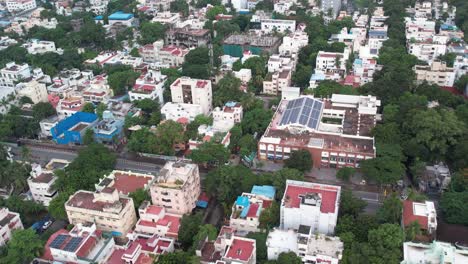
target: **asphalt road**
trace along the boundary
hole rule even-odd
[[[377,193],[362,191],[354,191],[352,190],[354,196],[360,198],[366,202],[367,202],[367,205],[365,209],[365,212],[371,214],[375,214],[378,208],[380,207],[379,194]]]

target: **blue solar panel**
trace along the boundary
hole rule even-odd
[[[303,97],[289,101],[281,119],[280,125],[285,125],[297,123],[308,127],[314,129],[318,128],[318,122],[321,112],[323,105],[320,101],[307,97]]]
[[[50,245],[51,248],[56,248],[56,249],[60,248],[65,240],[67,239],[68,235],[58,235],[52,242]]]
[[[65,251],[74,252],[78,247],[83,239],[84,238],[78,237],[73,237],[67,244],[64,249]]]

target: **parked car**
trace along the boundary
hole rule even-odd
[[[42,230],[45,230],[50,227],[53,222],[51,221],[53,220],[49,220],[45,222],[42,226]]]

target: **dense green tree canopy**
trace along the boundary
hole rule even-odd
[[[310,152],[306,150],[299,150],[297,151],[292,151],[290,158],[286,159],[284,163],[286,168],[293,168],[303,172],[309,171],[312,167],[312,158]]]

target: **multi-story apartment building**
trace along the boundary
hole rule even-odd
[[[241,104],[236,102],[227,102],[222,109],[218,107],[215,108],[212,113],[213,119],[213,127],[216,131],[225,132],[229,131],[234,125],[241,122],[243,115],[243,108]]]
[[[152,203],[157,206],[164,207],[167,212],[173,214],[181,214],[179,215],[190,213],[196,205],[196,202],[200,194],[200,176],[198,166],[195,164],[183,162],[178,162],[168,161],[160,171],[157,181],[152,185],[151,190]]]
[[[87,102],[91,102],[96,104],[103,103],[107,103],[109,99],[113,96],[113,91],[108,83],[108,76],[104,74],[98,75],[93,77],[90,81],[83,84],[84,88],[82,93],[83,99]]]
[[[6,0],[5,2],[7,10],[12,13],[16,13],[18,12],[30,10],[36,8],[36,1],[34,0]]]
[[[91,12],[97,15],[101,15],[105,14],[107,10],[107,6],[109,2],[108,0],[90,0],[89,3],[90,6],[87,9],[87,11]]]
[[[292,76],[292,70],[290,69],[285,68],[280,70],[273,73],[268,74],[266,78],[263,83],[263,92],[267,94],[270,94],[275,95],[280,94],[283,88],[289,87],[291,86]]]
[[[385,41],[388,40],[387,32],[388,28],[386,24],[382,26],[378,26],[370,27],[368,34],[368,45],[371,51],[371,53],[374,53],[374,50],[378,55],[380,49]]]
[[[336,226],[338,215],[341,188],[340,186],[328,185],[306,182],[287,180],[284,195],[281,202],[280,217],[280,228],[285,230],[290,229],[294,229],[298,230],[301,226],[309,226],[311,234],[319,233],[322,234],[333,234]]]
[[[21,221],[19,213],[9,211],[9,209],[7,208],[0,208],[0,246],[3,246],[11,239],[13,231],[19,229],[23,229],[23,225]]]
[[[275,54],[270,56],[267,64],[268,68],[268,72],[272,73],[278,71],[282,69],[288,69],[290,70],[295,69],[295,60],[293,59],[289,56],[282,56],[278,54]]]
[[[447,67],[446,63],[441,61],[434,61],[429,65],[415,65],[413,68],[416,74],[416,81],[419,83],[426,81],[431,84],[436,84],[440,86],[452,87],[455,81],[455,77],[456,73],[452,67]]]
[[[190,122],[194,120],[197,115],[201,115],[204,114],[200,105],[187,104],[183,103],[176,103],[168,102],[161,108],[161,112],[165,120],[172,120],[178,122],[182,120],[187,120]]]
[[[406,19],[405,17],[405,32],[406,38],[409,42],[410,40],[417,41],[422,41],[430,38],[434,35],[436,34],[435,29],[435,21],[424,19],[426,18],[411,18],[407,17]]]
[[[171,93],[172,103],[200,105],[202,110],[203,114],[208,115],[212,112],[212,88],[210,80],[192,79],[188,77],[180,77],[170,85]]]
[[[109,258],[113,251],[115,245],[114,238],[104,235],[96,229],[96,225],[92,223],[76,224],[70,231],[63,229],[59,230],[50,236],[44,248],[44,252],[41,259],[37,259],[38,263],[48,262],[73,263],[105,263],[105,260]]]
[[[261,26],[261,30],[266,33],[278,32],[282,33],[289,32],[294,32],[296,29],[296,21],[294,20],[274,19],[261,19],[260,22]]]
[[[296,230],[291,229],[287,230],[274,229],[270,231],[266,242],[267,248],[267,255],[269,260],[276,260],[281,253],[293,252],[301,258],[304,263],[319,263],[338,264],[342,257],[344,246],[339,237],[332,237],[321,234],[314,234],[310,226],[302,225]]]
[[[63,169],[70,163],[66,160],[52,159],[44,168],[38,164],[33,164],[32,167],[31,175],[27,180],[29,187],[33,200],[44,205],[44,206],[48,206],[51,200],[58,194],[57,190],[53,186],[56,179],[54,174],[54,170],[59,169]]]
[[[455,69],[456,74],[455,78],[457,79],[468,73],[468,56],[464,56],[458,55],[455,60],[453,65],[454,71]]]
[[[184,61],[186,55],[189,51],[187,48],[170,45],[168,46],[164,46],[164,42],[160,39],[152,44],[148,44],[139,49],[140,56],[144,59],[142,60],[149,63],[154,63],[158,66],[165,67],[178,67],[182,65]]]
[[[329,14],[332,18],[336,18],[338,14],[341,9],[341,0],[319,0],[321,1],[320,8],[323,13],[327,15]]]
[[[289,56],[293,58],[297,57],[300,49],[308,44],[308,34],[302,31],[294,31],[294,32],[287,35],[283,37],[283,39],[282,43],[279,47],[278,50],[279,54],[283,56]]]
[[[432,36],[434,38],[423,41],[408,41],[407,45],[408,53],[414,55],[420,60],[430,63],[438,58],[443,55],[447,54],[447,48],[448,36]]]
[[[155,235],[159,237],[166,237],[170,238],[177,239],[180,226],[181,215],[167,213],[165,208],[160,206],[151,205],[148,201],[145,201],[138,210],[139,214],[139,219],[135,226],[134,233],[140,234],[144,236],[151,236]]]
[[[62,119],[63,119],[73,115],[74,114],[81,111],[85,103],[84,98],[81,96],[71,96],[61,99],[58,103],[56,108],[57,114],[61,120]]]
[[[179,13],[163,12],[159,12],[153,17],[152,22],[155,23],[160,23],[169,27],[174,26],[181,21],[180,15]]]
[[[346,47],[343,53],[319,51],[316,60],[316,67],[312,75],[310,80],[309,85],[312,89],[317,87],[320,81],[327,80],[339,81],[343,78],[346,72],[346,63],[349,57],[350,50]]]
[[[33,55],[38,54],[42,54],[48,52],[53,52],[61,54],[64,52],[60,49],[56,49],[55,44],[53,41],[41,41],[37,39],[31,39],[26,43],[21,46],[26,49],[27,49],[28,53]]]
[[[377,64],[377,60],[373,59],[356,59],[353,63],[353,73],[354,75],[359,77],[360,79],[360,85],[364,85],[365,84],[373,81],[373,77],[374,73],[380,70],[382,66]]]
[[[8,62],[5,67],[0,70],[0,87],[2,90],[5,89],[11,89],[13,92],[13,89],[18,81],[31,77],[31,69],[29,65],[25,63],[26,64],[17,64],[14,62]]]
[[[19,97],[25,96],[30,98],[34,104],[41,102],[47,102],[48,100],[48,95],[46,85],[35,80],[30,80],[32,81],[19,83],[16,87],[17,93]]]
[[[78,191],[74,194],[70,196],[69,200],[65,203],[65,207],[67,214],[69,223],[76,225],[82,223],[94,222],[98,230],[109,232],[116,236],[124,237],[132,228],[136,222],[137,218],[135,212],[133,200],[127,197],[119,196],[118,190],[112,187],[107,187],[98,192]]]
[[[139,77],[136,81],[132,89],[128,94],[131,101],[147,99],[156,100],[162,105],[164,102],[163,94],[164,90],[164,83],[168,77],[166,75],[162,75],[160,71],[150,70]]]
[[[167,31],[165,35],[165,41],[166,45],[184,46],[187,48],[194,48],[203,46],[207,46],[211,40],[210,31],[205,29],[193,29],[179,28],[175,28]]]

